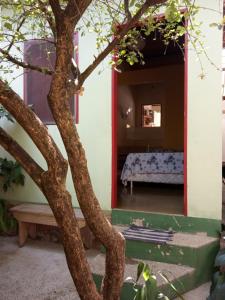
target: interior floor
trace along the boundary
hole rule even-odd
[[[183,204],[184,194],[183,185],[162,184],[158,184],[138,182],[133,182],[133,195],[130,194],[130,187],[129,182],[126,188],[122,184],[118,184],[118,208],[122,209],[143,211],[164,213],[171,214],[183,214]]]

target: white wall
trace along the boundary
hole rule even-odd
[[[202,217],[220,219],[221,215],[222,194],[221,171],[222,144],[221,131],[221,73],[202,55],[203,66],[206,76],[203,81],[199,77],[200,71],[200,65],[196,60],[196,52],[189,48],[188,57],[188,147],[187,151],[188,167],[188,216]],[[78,127],[82,143],[85,147],[91,176],[95,191],[103,209],[110,209],[111,205],[111,72],[105,63],[103,73],[98,76],[97,71],[86,81],[84,97],[80,97],[80,123]],[[209,27],[210,23],[222,20],[222,15],[214,11],[222,10],[222,1],[216,0],[197,0],[197,4],[213,10],[201,10],[197,17],[203,21],[202,29],[205,36],[204,46],[209,56],[217,66],[221,65],[222,31]],[[37,202],[44,202],[44,198],[29,178],[26,178],[25,187],[16,188],[10,193],[4,196],[15,200]],[[26,150],[45,167],[45,164],[40,154],[33,144],[19,126],[8,124],[8,130]],[[79,46],[81,70],[93,59],[92,50],[95,44],[94,34],[90,34],[80,40]],[[49,130],[58,145],[64,152],[61,140],[55,126],[49,126]],[[19,77],[13,84],[17,91],[22,95],[23,78]],[[71,180],[71,176],[68,176],[67,185],[73,196],[73,204],[77,205],[76,199]],[[3,156],[5,151],[0,151]]]
[[[201,72],[199,63],[195,52],[189,44],[188,61],[188,138],[187,161],[188,166],[187,175],[188,184],[187,188],[188,196],[188,215],[191,216],[221,219],[222,193],[221,166],[222,149],[221,136],[221,72],[214,67],[204,54],[201,57],[204,69],[205,77],[202,81],[199,76]],[[199,21],[203,21],[202,31],[205,36],[204,41],[204,47],[208,55],[216,66],[221,67],[222,31],[210,26],[208,24],[222,20],[222,14],[217,13],[217,11],[222,11],[222,1],[202,0],[196,1],[198,5],[209,8],[205,10],[201,10],[197,17]]]
[[[79,118],[81,122],[77,125],[81,140],[86,151],[87,159],[93,185],[97,196],[103,209],[107,210],[111,208],[111,79],[111,70],[105,62],[91,76],[84,84],[85,91],[83,96],[80,96],[79,105]],[[5,194],[0,190],[0,198],[4,198],[27,202],[46,202],[45,198],[30,178],[26,176],[25,187],[15,187]],[[44,159],[33,143],[21,127],[16,124],[11,124],[6,121],[1,121],[5,129],[25,148],[27,152],[41,164],[46,169],[46,165]],[[94,59],[95,39],[93,35],[89,34],[79,40],[79,63],[81,70],[85,68]],[[62,151],[66,158],[66,154],[63,144],[56,126],[48,126],[50,132],[56,143]],[[12,82],[11,87],[23,98],[23,75]],[[71,176],[69,172],[67,180],[67,186],[72,196],[74,206],[78,205],[73,187]],[[0,152],[0,157],[10,157],[1,147]],[[103,70],[102,74],[98,75],[99,70]],[[15,70],[15,71],[18,76],[18,70]]]
[[[222,161],[225,162],[225,101],[223,101],[222,104]]]
[[[222,161],[225,162],[225,100],[223,100],[222,103]],[[223,85],[222,93],[224,97],[225,95],[225,71],[223,71],[222,74],[222,87]],[[225,49],[223,49],[222,52],[222,67],[225,68]]]

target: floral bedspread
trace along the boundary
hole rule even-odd
[[[127,157],[122,171],[121,178],[122,182],[125,183],[133,179],[137,175],[141,175],[142,173],[145,177],[151,174],[172,174],[183,175],[183,152],[151,152],[149,153],[130,153]]]

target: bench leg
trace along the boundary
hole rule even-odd
[[[36,224],[34,224],[30,223],[29,226],[28,231],[29,235],[32,239],[36,239],[37,234],[36,233]]]
[[[88,226],[87,226],[80,228],[80,229],[82,241],[86,249],[88,249],[92,248],[93,245],[94,237]]]
[[[22,247],[23,247],[27,239],[28,233],[28,231],[27,224],[24,222],[19,221],[19,246]]]

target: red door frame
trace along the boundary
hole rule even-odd
[[[111,199],[111,203],[112,209],[117,207],[117,115],[118,93],[118,73],[112,68],[112,184]],[[188,34],[185,34],[185,38],[184,61],[184,199],[183,212],[184,216],[187,216],[187,158],[187,121],[188,115],[187,117],[188,107]]]
[[[118,74],[113,68],[112,71],[112,185],[111,198],[111,202],[112,208],[116,208],[117,206],[117,114],[118,94]]]
[[[184,201],[183,212],[184,216],[188,216],[188,205],[187,178],[187,161],[188,135],[188,35],[186,32],[185,36],[184,57]],[[188,20],[187,22],[186,20],[185,25],[187,27]]]

